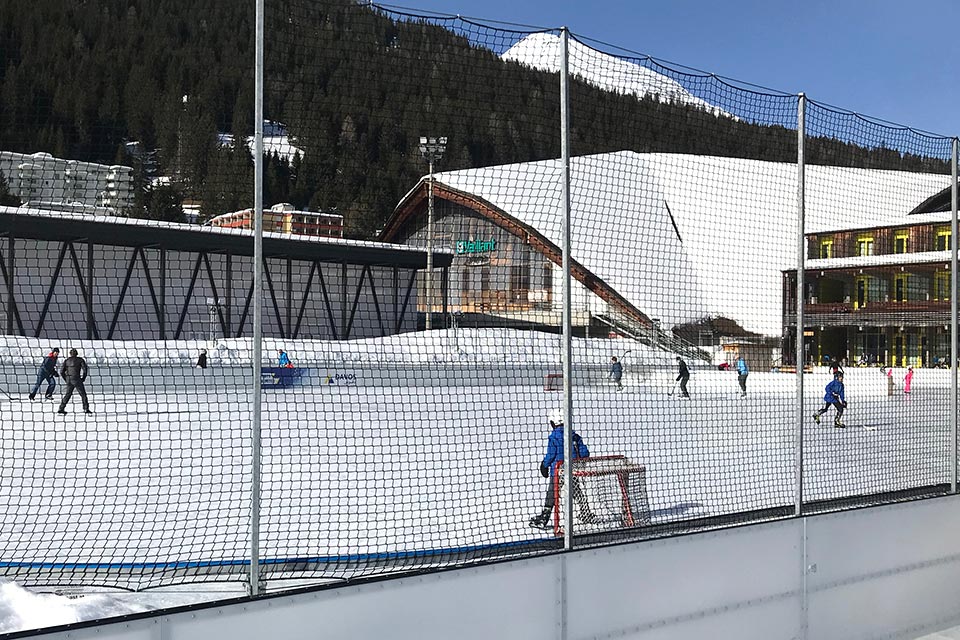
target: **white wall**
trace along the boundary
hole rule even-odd
[[[233,640],[275,638],[455,638],[459,640],[500,638],[547,639],[610,638],[743,640],[808,639],[913,638],[960,622],[960,495],[771,523],[406,578],[269,598],[47,634],[56,638],[163,638],[167,640],[226,638]]]

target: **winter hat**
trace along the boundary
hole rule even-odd
[[[549,413],[548,418],[548,422],[554,425],[560,425],[564,423],[563,414],[562,410],[556,409]]]
[[[77,350],[75,349],[70,349],[70,352],[69,352],[71,356],[77,356],[78,354]]]
[[[60,351],[59,347],[54,347],[53,349],[52,347],[52,352],[57,353],[61,352]]]

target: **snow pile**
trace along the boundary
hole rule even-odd
[[[561,335],[510,329],[481,329],[462,328],[425,332],[416,332],[356,340],[288,340],[267,337],[262,343],[262,365],[276,365],[279,349],[285,349],[295,366],[337,363],[418,364],[433,363],[468,366],[488,364],[561,365]],[[15,336],[0,336],[0,364],[36,365],[51,348],[60,346],[62,360],[73,347],[92,365],[194,365],[201,350],[206,348],[210,364],[247,364],[252,360],[252,338],[219,339],[214,341],[182,340],[127,341],[89,340],[63,341]],[[629,350],[626,366],[660,366],[672,364],[673,354],[628,340],[592,339],[573,338],[574,362],[585,365],[605,366],[613,355],[620,357]]]
[[[31,592],[12,582],[2,582],[0,586],[0,633],[6,633],[75,623],[87,620],[92,620],[124,615],[146,611],[150,608],[139,604],[122,602],[108,595],[97,595],[74,598],[52,594],[38,594]]]
[[[675,80],[635,63],[598,51],[570,38],[569,43],[569,64],[572,74],[601,89],[639,97],[651,96],[662,102],[685,104],[701,108],[715,115],[731,115],[726,112],[693,95]],[[560,36],[548,33],[534,33],[524,38],[501,55],[502,60],[517,62],[536,69],[551,72],[560,72]]]

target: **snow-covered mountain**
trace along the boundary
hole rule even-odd
[[[570,38],[568,56],[571,73],[598,88],[623,94],[631,94],[639,97],[654,96],[664,102],[687,104],[704,109],[716,115],[730,115],[721,109],[693,95],[673,79],[637,64],[596,50]],[[543,71],[558,72],[560,64],[560,36],[547,33],[535,33],[525,37],[501,55],[502,60],[513,61]]]

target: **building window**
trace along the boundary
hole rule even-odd
[[[857,239],[857,256],[867,256],[874,255],[874,240],[872,236],[865,236]]]
[[[909,235],[906,231],[896,233],[894,240],[894,253],[899,254],[903,254],[907,253],[908,239]]]
[[[824,259],[831,259],[834,257],[833,248],[833,239],[827,240],[821,240],[820,245],[819,258]]]
[[[950,301],[951,284],[950,271],[936,271],[934,279],[934,300]]]
[[[951,230],[948,228],[939,228],[936,232],[936,250],[943,251],[951,250],[952,247],[951,242]]]
[[[868,301],[869,282],[869,278],[864,276],[856,278],[856,298],[854,302],[854,308],[859,309],[865,307]]]
[[[907,301],[907,278],[908,278],[907,274],[895,275],[894,282],[894,301],[899,302],[903,302]]]

